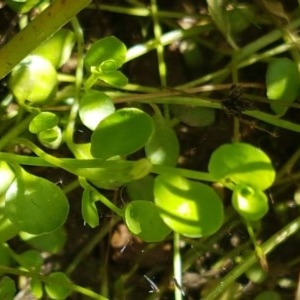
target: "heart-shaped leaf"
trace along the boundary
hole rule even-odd
[[[18,227],[22,231],[34,234],[42,234],[51,232],[63,225],[68,215],[69,207],[68,201],[65,195],[59,187],[53,183],[43,178],[32,175],[19,167],[18,168],[18,174],[5,195],[5,214],[12,223]]]
[[[160,175],[155,179],[154,193],[156,206],[158,206],[160,215],[167,225],[176,232],[189,237],[199,237],[208,236],[216,232],[222,226],[224,214],[222,201],[213,189],[206,185],[201,183],[188,180],[183,177],[171,174],[166,174]]]
[[[93,133],[91,139],[91,152],[94,157],[104,159],[119,155],[127,155],[135,152],[145,145],[153,131],[153,123],[151,117],[147,114],[140,110],[135,108],[124,108],[118,110],[101,121]]]
[[[160,216],[157,208],[153,202],[149,201],[141,200],[136,200],[138,201],[133,201],[126,206],[125,213],[125,220],[128,227],[131,232],[136,235],[144,241],[149,242],[156,242],[161,241],[172,231],[163,221]]]
[[[211,156],[208,167],[209,171],[214,178],[230,188],[234,188],[234,184],[247,184],[262,190],[266,189],[272,185],[275,179],[276,174],[269,157],[260,149],[249,144],[243,143],[235,143],[231,144],[224,144],[215,150]]]

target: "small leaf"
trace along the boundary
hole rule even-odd
[[[206,185],[198,182],[190,181],[180,176],[168,174],[156,176],[154,188],[155,204],[158,206],[160,215],[165,223],[176,232],[185,236],[196,238],[199,237],[208,236],[216,232],[222,226],[224,215],[222,201],[213,189]]]
[[[62,141],[62,134],[61,129],[57,126],[54,127],[40,132],[39,132],[37,137],[41,144],[46,147],[52,149],[57,149],[60,145]]]
[[[92,44],[92,45],[88,50],[85,57],[84,62],[86,67],[89,69],[93,66],[99,67],[102,63],[106,61],[115,61],[115,69],[121,67],[124,63],[126,59],[126,52],[127,50],[125,45],[120,40],[113,36],[111,36],[99,40]]]
[[[153,131],[153,123],[151,117],[147,114],[140,110],[135,108],[123,108],[104,118],[99,124],[93,133],[91,139],[91,152],[94,157],[104,159],[119,155],[127,155],[135,152],[140,149],[145,145]]]
[[[113,86],[119,87],[126,86],[124,85],[128,84],[128,79],[122,72],[118,71],[112,71],[114,72],[100,74],[97,78]]]
[[[234,143],[232,144],[224,144],[215,150],[211,155],[208,167],[210,173],[216,180],[220,181],[226,186],[230,188],[234,188],[234,184],[248,184],[258,189],[265,190],[273,184],[276,174],[269,157],[261,150],[249,144],[243,143]]]
[[[33,118],[29,125],[29,131],[32,133],[36,134],[42,131],[53,128],[55,126],[58,124],[59,120],[56,114],[49,112],[41,112]]]
[[[41,253],[35,250],[29,250],[19,255],[19,259],[21,262],[21,266],[29,271],[35,271],[39,272],[41,267],[43,263],[43,259],[42,258]]]
[[[243,184],[237,185],[234,189],[232,197],[232,204],[235,209],[241,216],[250,221],[257,221],[261,219],[267,213],[269,208],[268,204],[268,200],[266,194],[259,189],[255,189],[248,185]]]
[[[55,273],[51,273],[48,277],[49,281],[47,280],[45,284],[45,288],[46,292],[51,299],[65,299],[69,296],[71,295],[72,291],[69,286],[71,282],[69,278],[64,273],[60,272],[53,272]]]
[[[80,100],[79,109],[79,115],[81,120],[85,126],[92,130],[94,130],[102,119],[111,114],[115,111],[114,105],[111,99],[104,93],[96,90],[88,89]]]
[[[84,189],[83,191],[81,209],[82,214],[84,221],[92,228],[96,228],[99,224],[99,216],[97,208],[95,204],[95,198],[92,191],[87,189]]]
[[[6,276],[4,276],[0,281],[0,299],[14,299],[14,296],[16,292],[15,282],[10,277]]]
[[[58,82],[57,77],[57,73],[54,67],[50,62],[43,58],[39,56],[35,55],[29,55],[20,63],[12,70],[9,80],[9,86],[13,94],[20,103],[24,102],[27,100],[34,104],[44,104],[48,101],[50,101],[54,94],[55,94]]]
[[[65,195],[59,187],[53,183],[45,179],[30,174],[19,167],[18,175],[6,193],[5,198],[5,214],[12,223],[18,227],[22,231],[34,234],[42,234],[51,232],[63,225],[68,215],[69,207],[68,201]]]
[[[158,110],[152,119],[154,124],[154,129],[153,133],[147,143],[145,147],[145,152],[148,159],[154,164],[160,164],[174,167],[177,163],[179,155],[179,143],[176,135],[174,131],[165,120]]]
[[[275,101],[270,101],[271,105],[271,109],[276,113],[282,115],[287,111],[288,107],[276,103],[276,101],[279,100],[291,103],[294,102],[297,97],[299,91],[300,83],[300,79],[298,71],[297,66],[294,62],[287,58],[279,58],[271,61],[268,67],[266,75],[267,97],[271,100]]]
[[[125,220],[128,227],[131,232],[146,242],[155,242],[162,241],[171,231],[171,229],[165,225],[160,216],[157,208],[153,202],[140,200],[138,201],[133,201],[126,206],[125,213]]]

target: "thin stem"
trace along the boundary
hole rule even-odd
[[[174,278],[175,282],[176,280],[175,287],[175,300],[180,300],[184,299],[181,297],[183,296],[181,287],[182,285],[182,266],[180,250],[180,236],[178,233],[174,233],[174,238],[173,243],[174,247],[173,252],[173,258]]]
[[[204,300],[212,300],[219,299],[221,294],[240,276],[257,261],[256,254],[253,252],[245,258],[239,265],[230,272],[216,284],[207,291],[206,296],[203,297]],[[266,254],[270,252],[279,245],[285,241],[291,236],[296,233],[300,230],[300,216],[287,225],[282,229],[275,234],[267,241],[261,245],[262,252]]]

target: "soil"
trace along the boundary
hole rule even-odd
[[[162,243],[148,244],[131,235],[124,224],[105,207],[99,204],[100,227],[94,229],[84,226],[81,214],[81,191],[79,187],[67,194],[71,206],[70,215],[65,225],[66,231],[66,243],[62,252],[45,258],[45,268],[52,270],[67,270],[79,256],[79,261],[69,276],[78,285],[86,286],[105,295],[111,300],[142,299],[174,300],[174,284],[172,265],[172,236]],[[227,206],[231,222],[227,222],[217,237],[191,241],[187,239],[182,240],[182,253],[184,269],[182,290],[186,300],[206,299],[200,296],[220,278],[226,275],[238,262],[231,258],[223,258],[231,251],[237,250],[237,256],[253,250],[247,231],[239,216],[230,209],[230,192],[220,189]],[[283,299],[294,299],[298,283],[299,269],[299,232],[283,243],[268,256],[269,275],[263,283],[257,284],[244,275],[237,280],[236,299],[254,299],[260,292],[269,289],[278,291]],[[231,142],[233,130],[233,117],[220,110],[216,114],[214,122],[206,127],[196,127],[180,122],[175,127],[180,143],[179,167],[201,171],[206,171],[209,158],[213,150],[222,144]],[[86,45],[104,36],[115,35],[129,47],[146,41],[153,36],[151,19],[109,12],[99,9],[94,10],[86,9],[79,14],[78,18],[84,30]],[[299,147],[299,134],[256,121],[240,115],[240,135],[241,140],[261,148],[270,156],[276,169],[280,169]],[[270,212],[261,222],[257,231],[257,238],[262,243],[300,214],[294,196],[300,184],[292,181],[284,185],[272,188],[268,192],[271,207]],[[167,66],[167,87],[175,87],[219,69],[226,63],[226,57],[219,56],[204,46],[203,57],[206,63],[201,69],[188,65],[177,44],[165,47],[165,58]],[[126,64],[123,69],[131,83],[153,87],[160,87],[156,53],[153,51]],[[163,10],[193,14],[207,13],[207,1],[185,0],[164,1],[158,0],[158,7]],[[18,31],[17,24],[19,16],[7,7],[4,1],[0,1],[0,43],[4,44]],[[59,183],[63,187],[68,185],[74,178],[69,174],[57,169],[30,167],[30,172]],[[241,81],[264,83],[265,64],[258,64],[244,69],[239,73]],[[239,44],[242,46],[262,35],[262,31],[269,31],[276,26],[267,21],[264,27],[250,26],[244,34],[239,36]],[[102,191],[107,198],[114,200],[117,205],[123,206],[129,199],[124,188],[114,191]],[[217,48],[225,51],[229,47],[219,31],[211,32],[204,38]],[[94,1],[94,4],[125,5],[130,7],[130,2],[142,5],[149,5],[148,1]],[[19,254],[30,247],[17,237],[8,243]],[[164,21],[162,28],[166,32],[179,24],[176,19],[169,19]],[[292,108],[284,118],[292,120],[299,120],[299,110]],[[84,128],[78,127],[77,139],[85,139],[90,133]],[[293,12],[297,5],[296,1],[289,1],[285,8],[289,12]],[[63,157],[69,155],[67,148],[54,151],[57,156]],[[229,91],[222,93],[213,93],[212,97],[221,99],[227,96]],[[85,299],[81,294],[74,294],[67,299]],[[29,293],[16,299],[35,299]],[[277,211],[280,207],[284,210],[280,218]],[[225,78],[223,83],[231,83],[231,78]],[[264,110],[269,110],[262,104],[257,105]],[[5,79],[2,88],[5,95]],[[299,162],[293,168],[298,171]],[[68,72],[75,70],[71,65]],[[19,292],[24,292],[24,286]],[[234,299],[226,297],[221,299]]]

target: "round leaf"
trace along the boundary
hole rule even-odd
[[[287,58],[279,58],[271,61],[268,67],[266,75],[267,97],[272,100],[280,100],[287,102],[293,102],[297,97],[299,91],[300,83],[298,70],[297,66],[294,62]],[[274,112],[278,114],[284,114],[288,107],[277,104],[276,105],[276,101],[272,102],[271,107]]]
[[[47,60],[39,56],[35,55],[29,55],[19,64],[12,70],[11,75],[9,79],[9,86],[13,94],[17,99],[18,101],[23,102],[27,100],[35,104],[43,104],[49,100],[53,96],[56,91],[57,83],[58,83],[56,70],[52,64]]]
[[[198,182],[191,181],[179,176],[169,174],[171,175],[159,175],[155,180],[154,192],[155,202],[159,209],[160,214],[165,223],[176,232],[189,237],[201,237],[210,235],[216,232],[222,225],[224,216],[222,201],[213,189],[206,185]]]
[[[177,163],[179,155],[179,143],[176,135],[174,131],[165,120],[160,113],[156,113],[153,118],[154,127],[154,131],[145,147],[145,152],[148,159],[154,164],[161,164],[170,166],[174,167]]]
[[[99,75],[98,78],[99,79],[111,85],[119,87],[117,86],[121,86],[120,87],[127,85],[125,84],[128,84],[128,79],[122,72],[118,71],[113,71],[109,73],[104,73]]]
[[[71,30],[61,29],[49,39],[35,50],[33,54],[41,56],[51,62],[55,68],[61,67],[70,57],[75,41],[75,35]]]
[[[135,108],[123,108],[111,114],[101,121],[93,133],[91,139],[91,152],[94,157],[102,159],[106,159],[118,155],[127,155],[133,153],[143,147],[148,140],[153,130],[153,123],[151,117],[147,114],[140,110]]]
[[[161,241],[172,231],[162,220],[160,216],[157,208],[153,202],[142,200],[137,201],[133,201],[126,206],[125,213],[125,220],[128,227],[131,232],[136,235],[144,241],[149,242],[156,242]]]
[[[42,131],[52,128],[58,124],[59,120],[56,114],[49,112],[42,112],[33,118],[29,125],[29,131],[32,133],[36,134]]]
[[[243,143],[235,143],[231,144],[224,144],[215,150],[211,156],[208,167],[209,171],[214,178],[230,188],[234,188],[234,184],[242,184],[240,183],[248,184],[259,189],[264,190],[271,186],[275,179],[276,174],[269,157],[261,150],[249,144]]]
[[[45,289],[48,295],[51,299],[66,299],[72,292],[72,290],[68,287],[71,282],[69,278],[64,273],[60,272],[53,272],[55,273],[51,273],[48,277],[49,279],[50,280],[45,283]]]
[[[60,145],[62,141],[62,134],[61,129],[57,126],[54,127],[43,131],[42,131],[38,133],[38,138],[41,143],[42,144],[46,147],[52,149],[57,149]]]
[[[108,61],[114,61],[115,69],[123,65],[126,59],[126,51],[127,51],[126,47],[120,40],[113,36],[109,36],[111,37],[106,37],[97,41],[89,48],[87,52],[84,61],[85,65],[89,70],[93,66],[100,66],[103,62]]]
[[[266,194],[259,189],[255,189],[248,185],[237,185],[234,190],[232,197],[232,202],[233,206],[238,213],[243,217],[248,220],[253,221],[258,221],[267,213],[269,208],[268,204],[268,200]]]
[[[37,177],[30,174],[20,168],[18,175],[6,193],[5,214],[12,223],[18,227],[22,231],[34,234],[42,234],[51,232],[63,225],[68,215],[69,207],[68,201],[65,195],[59,187],[53,183],[43,178]]]
[[[0,281],[0,299],[14,299],[15,294],[16,292],[15,281],[9,277],[8,276],[4,276]]]
[[[115,108],[113,103],[109,97],[106,94],[99,91],[91,89],[86,91],[80,101],[79,111],[79,115],[82,122],[85,126],[94,131],[100,121],[115,111]]]

